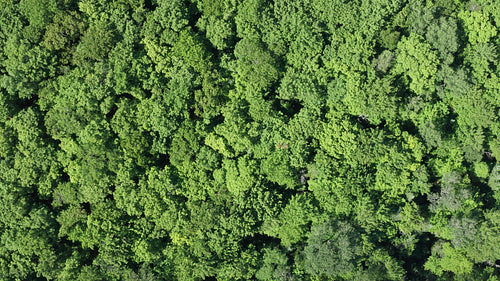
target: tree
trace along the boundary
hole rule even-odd
[[[438,58],[435,52],[427,42],[425,42],[423,37],[412,32],[409,37],[402,38],[398,45],[396,52],[396,63],[393,69],[393,73],[397,75],[403,73],[409,77],[410,77],[409,87],[415,94],[420,95],[424,94],[426,92],[434,92],[435,88],[434,87],[435,75],[437,71]]]
[[[357,263],[360,259],[362,254],[362,247],[360,233],[348,223],[335,220],[331,220],[319,224],[313,225],[306,246],[303,251],[304,259],[304,267],[307,273],[314,275],[322,275],[335,278],[349,278],[354,272],[357,267]]]
[[[84,31],[85,25],[80,14],[72,11],[68,12],[62,11],[58,11],[54,16],[51,23],[46,28],[43,41],[45,48],[52,51],[56,51],[61,53],[62,61],[65,64],[70,63],[72,54],[79,38]]]
[[[490,17],[489,13],[479,10],[473,11],[462,11],[458,13],[458,17],[463,21],[465,29],[467,33],[470,44],[486,43],[493,37],[497,34],[496,27],[492,25],[490,21]]]
[[[236,84],[243,88],[236,90],[243,91],[246,89],[252,93],[266,90],[275,82],[278,77],[278,72],[276,68],[277,64],[269,52],[265,50],[259,41],[245,38],[244,38],[238,42],[235,47],[234,54],[236,58],[236,69],[237,77]]]
[[[297,280],[297,277],[291,272],[291,268],[287,265],[288,261],[286,254],[278,249],[273,249],[265,248],[264,251],[262,263],[262,267],[257,271],[255,275],[258,280],[289,280],[287,281]]]
[[[83,34],[79,43],[75,51],[75,64],[80,64],[88,59],[96,61],[101,61],[106,58],[113,45],[116,41],[114,31],[110,23],[104,20],[101,21],[91,24]]]
[[[50,54],[38,45],[31,43],[16,32],[13,33],[6,37],[5,48],[4,47],[6,60],[3,64],[4,73],[8,75],[1,76],[1,86],[6,89],[11,96],[26,100],[33,98],[40,82],[50,76],[54,69],[51,62]]]
[[[27,0],[23,0],[18,3],[19,9],[21,13],[28,21],[29,25],[25,27],[25,33],[27,33],[29,39],[34,43],[39,41],[42,31],[49,23],[54,13],[58,12],[57,2],[50,0],[45,0],[41,2],[37,1]]]
[[[451,271],[456,274],[464,274],[471,273],[473,268],[473,263],[466,258],[464,250],[458,250],[451,247],[450,244],[445,242],[446,243],[439,243],[433,247],[433,255],[429,258],[425,264],[425,269],[429,270],[439,276],[443,275],[443,271]]]
[[[493,191],[494,193],[494,198],[498,201],[496,202],[500,201],[500,165],[498,164],[496,164],[493,169],[492,169],[488,179],[488,184]]]
[[[465,187],[462,182],[462,179],[456,171],[445,174],[440,181],[442,186],[439,194],[433,193],[428,194],[428,199],[430,202],[429,209],[433,212],[444,211],[450,214],[457,213],[461,209],[472,210],[475,205],[473,203],[471,191],[466,188]],[[471,202],[474,205],[470,206]]]
[[[281,239],[281,244],[285,247],[289,247],[296,243],[304,240],[304,236],[309,230],[309,226],[314,208],[306,196],[298,195],[291,198],[287,205],[283,209],[279,217],[279,221],[280,227],[276,231],[277,236]]]
[[[441,58],[445,64],[450,64],[453,62],[455,54],[458,50],[459,45],[457,33],[457,25],[454,20],[449,18],[441,17],[438,21],[433,21],[427,30],[426,35],[426,40],[430,43],[433,48],[438,50]]]

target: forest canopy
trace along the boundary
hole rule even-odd
[[[29,280],[149,280],[310,280],[499,280],[500,271],[500,1],[496,0],[349,0],[1,0],[0,5],[0,279],[6,281]]]

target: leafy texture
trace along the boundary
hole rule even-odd
[[[365,280],[498,280],[500,273],[500,36],[500,2],[496,0],[457,1],[339,0],[1,0],[0,5],[0,281],[35,280],[86,281],[235,280],[304,281]]]

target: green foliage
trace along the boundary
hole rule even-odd
[[[392,66],[394,55],[391,51],[385,50],[375,59],[373,64],[377,70],[383,73],[386,73],[390,68]]]
[[[105,21],[101,21],[90,25],[88,29],[84,32],[78,45],[75,51],[75,57],[76,63],[82,63],[86,60],[89,59],[98,61],[102,61],[108,54],[113,45],[114,41],[114,33],[110,23]]]
[[[477,177],[482,178],[487,178],[489,174],[489,169],[486,163],[482,162],[478,162],[474,163],[474,172]]]
[[[393,29],[385,29],[380,32],[380,43],[382,47],[391,51],[395,49],[400,38],[400,32],[392,30]]]
[[[261,43],[256,40],[248,39],[243,39],[237,43],[235,47],[234,54],[237,59],[236,69],[237,77],[236,83],[248,89],[248,91],[252,93],[253,91],[266,90],[278,77],[278,72],[276,68],[276,64],[269,52],[264,49]]]
[[[403,39],[398,43],[398,47],[396,51],[396,63],[393,70],[395,74],[399,74],[403,73],[408,76],[411,80],[408,87],[417,95],[421,95],[427,92],[434,92],[434,79],[437,68],[438,61],[437,56],[434,51],[431,50],[431,46],[426,42],[424,42],[422,37],[413,33],[408,37]]]
[[[84,24],[82,20],[80,15],[74,12],[65,12],[61,11],[54,15],[52,22],[47,26],[44,37],[44,45],[47,49],[56,51],[68,49],[67,52],[70,54],[73,50],[70,49],[77,41],[79,37],[82,33],[84,29]]]
[[[4,53],[6,58],[2,66],[3,71],[6,75],[1,78],[1,86],[6,89],[11,96],[17,96],[23,99],[28,99],[34,96],[39,82],[48,77],[54,69],[50,66],[51,62],[50,54],[45,50],[23,38],[18,34],[11,34],[6,39]]]
[[[278,236],[281,240],[281,244],[287,248],[293,244],[304,240],[304,237],[308,230],[308,226],[311,216],[314,212],[310,201],[304,196],[299,195],[292,198],[285,208],[283,210],[279,217],[280,222],[280,226],[277,232]]]
[[[312,226],[311,233],[307,241],[307,245],[304,249],[304,267],[307,272],[314,275],[324,275],[329,277],[344,278],[349,278],[356,268],[356,264],[360,257],[362,252],[362,248],[360,234],[352,226],[345,222],[333,220]]]
[[[494,0],[469,1],[323,0],[294,1],[284,0],[116,0],[4,0],[0,2],[0,280],[34,280],[372,280],[498,280],[500,250],[500,203],[499,46],[500,5]]]
[[[229,160],[223,162],[223,166],[225,170],[227,189],[238,197],[255,186],[256,182],[256,160],[249,160],[242,157],[238,159],[238,162]]]
[[[425,269],[430,271],[440,276],[442,275],[444,271],[451,271],[456,274],[462,274],[471,273],[473,268],[473,263],[468,260],[465,256],[465,251],[459,251],[451,247],[449,243],[442,243],[444,244],[439,244],[433,247],[433,254],[428,260],[425,264]]]
[[[496,165],[495,165],[490,174],[488,180],[488,184],[492,189],[495,193],[495,197],[497,201],[498,200],[500,199],[500,165],[498,164]]]
[[[490,70],[490,64],[497,60],[497,53],[496,46],[490,43],[479,43],[472,45],[468,46],[464,53],[466,54],[465,62],[469,64],[472,68],[474,72],[475,79],[482,82],[486,82],[488,76],[487,74]]]
[[[447,212],[455,213],[459,210],[463,208],[467,208],[469,204],[471,204],[472,195],[470,191],[463,185],[461,177],[459,176],[457,172],[452,172],[444,175],[442,179],[440,180],[441,184],[441,189],[439,194],[433,193],[428,193],[428,198],[430,202],[429,209],[434,212],[438,212],[440,210]]]
[[[434,22],[429,26],[426,34],[426,38],[433,48],[439,50],[440,56],[444,63],[449,64],[453,63],[454,55],[458,49],[459,45],[457,33],[457,25],[455,20],[442,17],[438,21]]]
[[[55,12],[58,11],[57,2],[52,0],[35,1],[31,0],[23,0],[19,2],[18,6],[21,13],[26,19],[28,21],[29,25],[24,28],[24,33],[28,36],[25,36],[34,42],[36,42],[40,39],[41,31],[49,24],[50,20]]]
[[[500,254],[499,239],[500,213],[496,210],[485,212],[485,221],[482,222],[477,232],[476,236],[474,240],[467,249],[468,251],[468,256],[475,262],[486,262],[491,264],[496,258]]]
[[[290,268],[287,264],[288,260],[285,254],[281,251],[277,249],[270,249],[266,248],[264,251],[262,263],[263,263],[262,267],[257,271],[255,275],[258,280],[296,280],[296,277],[292,273]]]
[[[493,37],[497,34],[497,30],[495,26],[491,24],[489,14],[490,13],[479,10],[474,10],[472,11],[462,11],[458,13],[458,17],[463,21],[464,26],[467,33],[469,42],[472,44],[482,43],[486,43]]]

